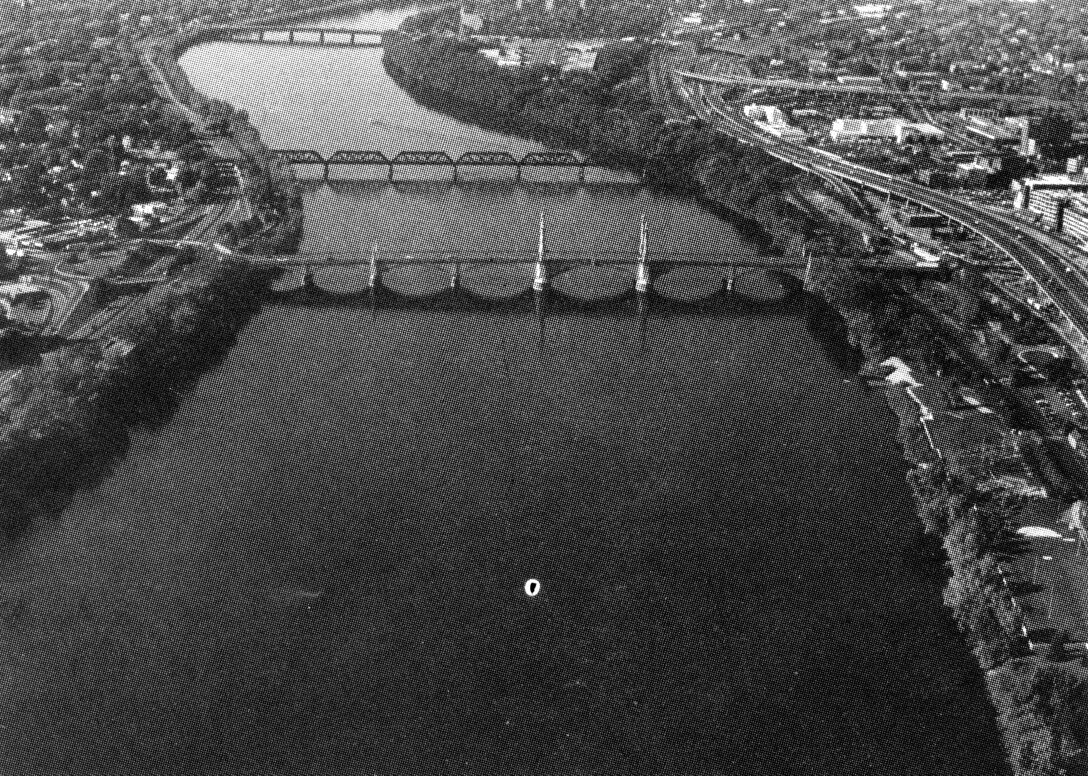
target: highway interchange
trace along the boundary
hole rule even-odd
[[[1075,332],[1062,327],[1062,333],[1083,362],[1088,362],[1088,280],[1069,260],[1071,249],[1047,235],[1016,220],[1012,215],[1004,216],[984,207],[960,200],[940,191],[928,188],[821,153],[809,147],[790,143],[763,132],[734,113],[717,92],[721,79],[685,71],[673,71],[670,67],[667,77],[695,115],[717,130],[735,137],[742,142],[759,146],[771,155],[800,169],[828,179],[844,181],[921,205],[954,221],[973,232],[1014,261],[1047,293],[1058,311],[1074,325]],[[659,67],[664,67],[665,57],[658,57]]]

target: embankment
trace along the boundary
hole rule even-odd
[[[130,304],[108,339],[132,346],[118,347],[105,341],[60,342],[40,355],[27,343],[9,355],[22,365],[9,382],[7,394],[0,402],[0,458],[6,475],[0,479],[0,528],[13,536],[31,524],[35,517],[60,514],[76,490],[96,484],[126,452],[130,428],[160,424],[168,418],[186,387],[227,353],[235,337],[259,306],[269,273],[240,264],[206,260],[185,269],[177,278]],[[266,225],[249,236],[245,248],[253,252],[290,252],[296,248],[302,229],[301,193],[290,169],[272,159],[245,115],[220,102],[209,100],[192,88],[173,57],[202,38],[198,32],[145,42],[142,51],[151,81],[164,80],[186,114],[195,116],[195,123],[212,118],[227,119],[241,157],[247,195]]]

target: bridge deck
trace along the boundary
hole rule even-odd
[[[521,266],[534,264],[537,257],[536,251],[483,253],[417,252],[413,253],[380,251],[374,257],[385,266],[449,266],[455,264],[463,266]],[[807,265],[803,261],[774,258],[737,259],[725,254],[717,255],[687,256],[671,254],[655,254],[651,252],[647,258],[647,263],[657,266],[667,265],[673,269],[682,267],[787,270],[802,270]],[[253,263],[281,266],[305,266],[321,268],[365,266],[371,264],[371,256],[359,254],[339,258],[325,254],[285,254],[265,257],[245,257]],[[548,262],[570,266],[603,267],[638,267],[639,261],[631,252],[626,255],[608,254],[597,256],[574,252],[550,251],[545,255]],[[857,267],[890,271],[942,270],[946,268],[920,268],[914,263],[861,262]]]

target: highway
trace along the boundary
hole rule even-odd
[[[773,79],[749,77],[737,74],[708,75],[678,70],[678,74],[685,79],[724,86],[743,86],[796,91],[808,91],[864,95],[889,98],[899,102],[948,102],[961,101],[990,103],[1001,100],[1041,108],[1052,108],[1071,109],[1066,103],[1035,95],[1009,94],[977,91],[906,91],[879,86],[817,83],[792,79]]]
[[[1082,360],[1088,362],[1088,280],[1067,262],[1068,247],[1058,247],[1052,238],[1019,222],[1012,216],[1003,216],[983,207],[959,200],[938,190],[931,189],[818,152],[811,148],[786,142],[765,133],[732,113],[717,96],[707,94],[706,77],[689,78],[690,74],[676,71],[675,78],[696,82],[692,92],[681,88],[693,112],[713,127],[746,143],[760,146],[771,155],[798,168],[826,178],[843,180],[920,204],[957,222],[980,236],[1019,265],[1027,275],[1044,289],[1058,308],[1079,331],[1064,333]]]

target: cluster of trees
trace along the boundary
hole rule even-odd
[[[209,367],[228,352],[237,332],[261,304],[264,274],[242,263],[228,262],[211,266],[203,265],[192,271],[192,282],[174,284],[168,294],[155,300],[144,316],[131,319],[121,336],[137,345],[123,362],[109,373],[103,406],[117,420],[130,425],[156,425],[169,416],[182,392]]]
[[[28,206],[31,214],[53,220],[68,216],[126,212],[130,204],[152,198],[148,185],[165,187],[165,175],[142,164],[128,149],[151,146],[180,150],[179,182],[191,193],[214,186],[216,173],[200,147],[191,143],[185,112],[155,96],[140,64],[136,41],[154,35],[169,21],[191,19],[210,8],[206,3],[136,3],[9,4],[0,10],[0,97],[18,112],[15,124],[0,131],[0,204]],[[0,459],[6,475],[0,479],[0,530],[20,529],[37,512],[62,508],[71,493],[102,476],[125,449],[128,425],[161,422],[172,408],[180,390],[227,350],[237,330],[259,305],[264,276],[241,265],[204,262],[189,268],[190,280],[149,298],[145,317],[130,321],[122,336],[136,345],[124,359],[95,342],[80,342],[35,358],[18,374],[0,403]],[[153,50],[176,79],[175,91],[209,122],[225,121],[235,133],[254,201],[265,210],[260,217],[233,226],[231,237],[276,251],[289,250],[301,234],[301,196],[289,170],[271,160],[245,115],[225,103],[207,100],[192,90],[172,57],[190,41],[177,34]],[[264,0],[248,3],[231,0],[229,13],[299,10],[298,0]]]
[[[550,37],[577,38],[603,37],[619,39],[629,37],[643,38],[654,36],[662,26],[668,6],[660,2],[641,5],[622,0],[555,0],[550,11],[543,0],[524,0],[520,5],[504,0],[504,2],[484,2],[469,4],[468,8],[480,14],[484,25],[480,33],[486,35],[494,34],[513,35],[529,38]],[[460,22],[455,8],[454,13],[444,10],[411,20],[404,29],[410,33],[456,31]]]
[[[182,391],[229,350],[237,331],[260,305],[262,277],[243,264],[229,263],[192,267],[190,283],[172,285],[168,294],[150,304],[145,315],[131,320],[120,336],[136,346],[123,360],[97,342],[79,342],[47,354],[18,373],[0,405],[0,458],[5,474],[0,480],[0,531],[18,531],[35,515],[63,509],[74,490],[95,483],[127,448],[127,428],[138,425],[156,426],[170,416]]]
[[[785,194],[796,171],[753,147],[742,145],[693,121],[671,121],[655,106],[646,68],[652,49],[638,42],[613,42],[600,50],[594,70],[562,72],[559,68],[541,65],[512,68],[499,67],[479,54],[476,45],[443,35],[426,34],[415,38],[391,33],[385,42],[385,65],[392,76],[422,102],[482,125],[537,138],[543,142],[578,147],[602,163],[630,166],[645,172],[652,182],[704,196],[758,222],[777,246],[792,252],[799,251],[804,239],[821,228],[820,222]],[[824,229],[821,239],[837,245],[839,238]]]

